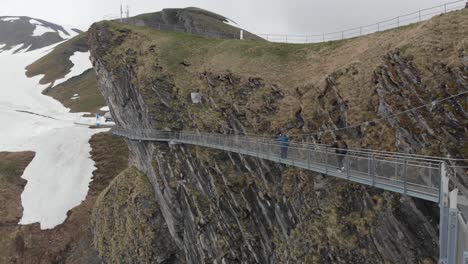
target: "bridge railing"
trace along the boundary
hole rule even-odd
[[[385,189],[436,202],[439,198],[441,167],[442,162],[432,159],[425,159],[417,157],[390,155],[383,153],[348,150],[346,154],[341,153],[339,149],[321,145],[300,144],[291,142],[287,145],[282,144],[278,141],[264,138],[236,135],[230,135],[207,133],[146,130],[130,130],[114,127],[113,133],[133,140],[154,141],[161,141],[190,144],[239,153],[311,170],[322,173]]]

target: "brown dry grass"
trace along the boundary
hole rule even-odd
[[[15,177],[20,180],[6,185],[0,181],[0,204],[17,204],[12,208],[1,209],[0,222],[0,263],[94,263],[99,260],[97,254],[92,245],[91,212],[97,197],[117,175],[127,167],[128,159],[128,149],[122,139],[112,136],[109,132],[94,135],[90,142],[93,149],[91,154],[98,170],[94,172],[94,179],[90,186],[87,198],[81,205],[69,211],[67,220],[61,225],[52,230],[41,231],[38,224],[23,226],[16,225],[17,221],[4,223],[6,216],[12,215],[16,219],[21,219],[22,211],[20,197],[23,183],[19,178],[23,171],[15,169]],[[26,167],[33,154],[29,153],[9,154],[0,153],[0,165],[10,161],[16,163],[23,158],[22,168]],[[2,185],[9,191],[8,196],[4,196],[2,192]],[[18,206],[21,210],[16,210]]]
[[[351,125],[378,118],[376,109],[378,100],[375,90],[374,75],[375,70],[384,63],[384,55],[398,50],[410,58],[419,71],[423,82],[431,92],[437,94],[440,89],[440,77],[447,73],[435,72],[433,65],[440,63],[453,67],[461,67],[461,58],[467,54],[468,23],[464,23],[468,16],[468,10],[461,10],[433,18],[429,21],[348,40],[317,44],[285,44],[251,41],[209,39],[180,33],[164,32],[148,28],[130,27],[110,23],[111,27],[120,28],[124,27],[130,30],[130,34],[121,45],[110,52],[107,58],[111,65],[118,65],[130,57],[126,52],[133,50],[139,89],[145,90],[157,78],[170,76],[176,85],[178,98],[188,98],[191,91],[198,90],[217,105],[211,104],[209,109],[200,110],[188,104],[181,103],[185,99],[180,99],[181,111],[190,110],[200,129],[213,128],[212,124],[226,124],[215,105],[239,108],[241,112],[246,113],[249,132],[273,134],[295,119],[295,115],[300,109],[307,126],[313,127],[316,131],[323,123],[330,123],[335,120],[328,120],[327,114],[332,111],[336,102],[330,101],[324,102],[324,109],[320,104],[320,97],[327,88],[326,78],[332,75],[338,75],[336,88],[338,93],[348,105],[348,119]],[[204,79],[198,78],[201,72],[208,72],[221,76],[231,73],[240,77],[243,83],[251,77],[261,77],[265,85],[257,92],[251,92],[245,102],[236,100],[236,91],[213,91]],[[395,151],[395,132],[388,123],[380,123],[375,126],[365,128],[366,140],[354,143],[359,146],[372,146]],[[286,96],[279,103],[276,114],[268,116],[264,114],[264,95],[272,92],[270,88],[273,84],[278,86]],[[287,132],[294,134],[308,132],[307,130],[293,129]],[[154,65],[162,66],[162,73],[154,70]],[[262,126],[256,126],[259,118],[265,119]],[[155,98],[147,97],[149,106]],[[189,67],[182,66],[181,62],[189,62]],[[149,51],[153,45],[155,52]]]

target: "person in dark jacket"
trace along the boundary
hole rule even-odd
[[[281,149],[281,157],[282,159],[286,159],[288,154],[289,138],[284,132],[285,131],[281,131],[281,132],[278,139],[280,141]]]
[[[334,148],[337,155],[338,165],[340,169],[337,171],[342,172],[343,172],[345,168],[344,163],[346,156],[346,155],[348,151],[348,147],[346,143],[342,138],[342,137],[338,135],[337,134],[335,143],[331,146]]]

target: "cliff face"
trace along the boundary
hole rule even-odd
[[[466,10],[438,17],[425,23],[351,40],[314,45],[291,45],[249,41],[207,39],[190,35],[161,31],[106,22],[93,25],[89,34],[92,59],[102,91],[118,125],[137,129],[146,128],[211,131],[221,133],[246,132],[273,135],[281,128],[286,128],[293,138],[330,143],[335,133],[325,133],[310,138],[297,135],[319,130],[324,131],[364,122],[467,90],[468,66]],[[438,218],[436,205],[261,160],[230,153],[184,145],[127,141],[131,154],[131,163],[146,174],[152,186],[159,209],[158,217],[162,216],[171,238],[172,252],[177,252],[177,257],[160,255],[158,263],[172,263],[183,259],[188,263],[379,263],[386,261],[397,263],[436,263],[438,248]],[[376,122],[340,132],[350,146],[466,158],[466,131],[467,123],[466,96],[448,102],[385,121]],[[199,91],[204,96],[202,105],[191,105],[190,92]]]

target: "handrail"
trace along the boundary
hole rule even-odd
[[[195,145],[248,155],[318,172],[387,190],[401,193],[435,202],[439,201],[439,183],[440,171],[443,161],[424,159],[407,155],[398,156],[394,153],[390,155],[373,152],[348,151],[345,155],[339,149],[326,146],[314,146],[299,144],[292,142],[286,144],[278,141],[265,138],[189,131],[164,131],[149,129],[126,129],[119,127],[113,127],[112,132],[117,135],[125,137],[131,140],[170,142]]]
[[[378,150],[352,147],[345,150],[352,152],[356,154],[360,154],[367,155],[371,154],[380,156],[381,157],[407,157],[412,160],[425,161],[433,163],[439,163],[445,161],[457,161],[468,162],[468,160],[464,159],[456,159],[441,157],[415,154],[396,152]],[[338,148],[334,148],[329,145],[319,143],[305,142],[299,142],[291,141],[288,145],[304,148],[314,148],[318,147],[327,148],[335,151],[338,150],[343,150]],[[274,137],[257,136],[249,133],[247,134],[218,134],[224,136],[247,137],[251,139],[276,142],[277,141]],[[197,131],[178,131],[178,133],[201,135],[214,135],[213,133]],[[155,131],[152,129],[138,129],[141,131]],[[159,131],[162,132],[172,133],[176,131]],[[448,166],[451,167],[464,167],[462,166]]]

